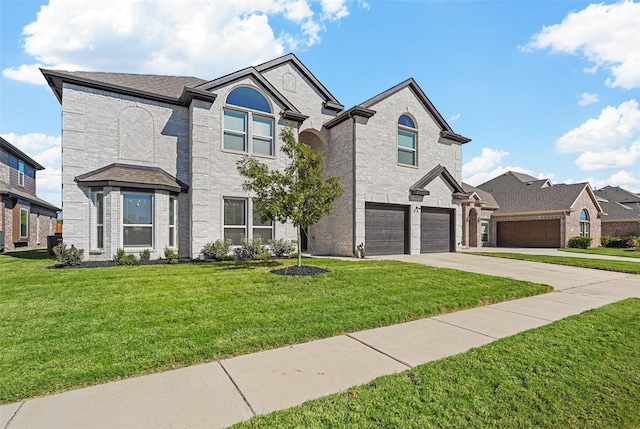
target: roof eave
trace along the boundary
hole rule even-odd
[[[343,112],[337,116],[329,120],[324,123],[325,128],[330,129],[343,122],[350,118],[358,117],[362,117],[366,119],[370,118],[376,114],[376,110],[369,109],[362,106],[355,106]]]

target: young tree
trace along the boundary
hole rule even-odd
[[[241,160],[236,164],[239,171],[246,179],[243,185],[243,189],[254,192],[260,204],[253,205],[263,221],[269,219],[282,222],[291,221],[297,230],[298,246],[298,267],[301,267],[301,229],[317,222],[332,211],[332,203],[342,195],[342,186],[337,176],[324,177],[322,165],[324,160],[322,155],[315,153],[308,144],[298,142],[295,138],[291,127],[287,127],[281,133],[280,137],[283,142],[282,150],[291,160],[288,166],[283,170],[270,169],[264,164],[250,157]]]

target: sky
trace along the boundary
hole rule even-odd
[[[91,0],[0,0],[0,135],[47,168],[37,173],[38,196],[60,207],[61,107],[38,68],[194,76],[207,80],[293,52],[346,108],[359,104],[412,76],[455,132],[473,140],[463,146],[463,181],[475,186],[506,171],[519,171],[557,183],[589,182],[596,189],[610,184],[640,193],[640,2],[629,1],[594,3],[565,0],[457,1],[305,0]]]

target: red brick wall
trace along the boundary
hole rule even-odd
[[[602,222],[602,236],[627,236],[631,234],[635,236],[640,236],[640,221],[609,221],[607,222]]]

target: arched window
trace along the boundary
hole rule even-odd
[[[398,137],[397,141],[398,149],[398,155],[397,159],[399,164],[414,166],[417,166],[417,159],[416,155],[417,151],[417,131],[414,120],[407,115],[401,115],[398,121]]]
[[[589,237],[590,235],[590,228],[589,215],[587,210],[583,209],[580,214],[580,236]]]
[[[243,86],[234,89],[227,95],[226,104],[229,108],[224,108],[224,140],[223,147],[229,150],[262,155],[272,156],[274,152],[273,144],[274,124],[274,119],[262,113],[270,115],[272,111],[270,103],[262,94],[253,88]]]

